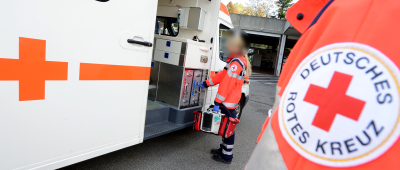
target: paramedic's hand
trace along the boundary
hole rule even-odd
[[[205,83],[207,82],[203,82],[199,84],[199,87],[202,89],[206,88],[205,87]]]
[[[214,104],[213,111],[219,112],[219,107],[221,106],[215,105]]]

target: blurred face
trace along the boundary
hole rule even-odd
[[[229,54],[242,53],[241,42],[240,38],[234,36],[230,36],[232,37],[227,38],[226,45],[226,49]]]

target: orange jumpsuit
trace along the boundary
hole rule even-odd
[[[229,109],[235,109],[241,98],[242,90],[242,86],[244,82],[247,64],[246,58],[242,56],[243,57],[235,58],[230,57],[227,59],[228,63],[224,68],[224,69],[206,81],[206,85],[209,86],[219,85],[218,91],[215,100],[215,105],[221,105],[221,103]]]

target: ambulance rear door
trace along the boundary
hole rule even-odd
[[[8,1],[0,1],[0,94],[0,169],[53,169],[65,166],[143,142],[143,138],[152,51],[152,45],[156,20],[157,0],[12,0]]]

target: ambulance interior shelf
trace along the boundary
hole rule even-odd
[[[208,60],[203,59],[208,57],[208,53],[209,49],[205,43],[195,41],[188,39],[177,37],[165,36],[159,35],[155,35],[153,60],[156,61],[167,63],[174,65],[181,66],[186,68],[201,69],[208,69],[209,65]]]
[[[155,35],[155,40],[150,82],[149,95],[149,100],[160,102],[164,103],[176,108],[181,109],[192,107],[201,106],[203,105],[205,94],[205,90],[201,90],[199,84],[207,79],[209,63],[207,57],[209,51],[203,50],[206,48],[206,44],[187,39],[182,38],[158,35]]]
[[[205,95],[205,90],[200,88],[200,83],[204,81],[208,74],[208,70],[194,69],[186,69],[182,67],[160,62],[154,60],[154,67],[152,67],[150,81],[150,85],[153,88],[149,88],[149,92],[148,99],[154,101],[160,102],[171,106],[178,109],[181,109],[199,106],[203,106]]]
[[[177,18],[166,17],[162,16],[157,16],[155,26],[155,31],[154,33],[158,35],[171,36],[176,37],[179,33],[179,22],[178,24]]]
[[[195,7],[185,8],[180,7],[177,12],[178,13],[177,18],[173,17],[163,16],[157,16],[155,24],[155,34],[176,37],[179,33],[179,28],[198,30],[202,31],[203,30],[206,11],[205,9],[199,7]]]
[[[206,10],[200,7],[192,7],[188,8],[180,8],[178,11],[178,22],[180,27],[182,28],[189,29],[198,30],[202,31],[204,27],[205,16],[207,12]]]

